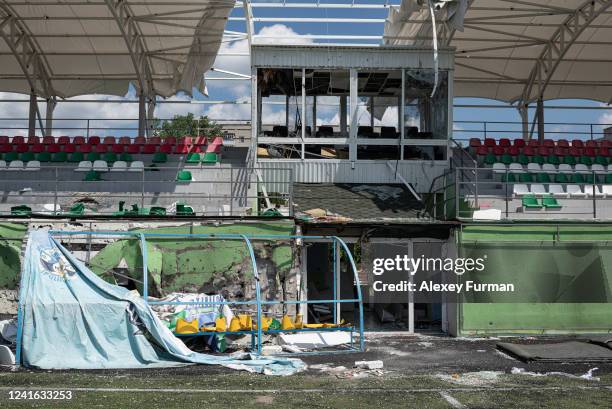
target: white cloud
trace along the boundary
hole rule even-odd
[[[599,123],[604,125],[608,125],[612,126],[612,113],[610,112],[609,112],[602,114],[599,118]]]

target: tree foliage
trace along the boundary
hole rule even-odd
[[[222,134],[222,127],[211,120],[206,116],[202,116],[199,118],[195,118],[192,112],[185,115],[175,115],[173,119],[164,121],[158,120],[156,134],[161,137],[168,137],[172,136],[176,137],[187,136],[214,136]]]

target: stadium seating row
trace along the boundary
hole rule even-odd
[[[593,197],[593,192],[596,197],[604,198],[608,197],[612,197],[612,184],[600,185],[587,185],[583,186],[576,184],[570,184],[566,185],[560,184],[513,184],[513,195],[516,197],[522,197],[528,195],[542,196],[549,195],[556,197],[578,197],[576,198]]]
[[[511,141],[509,138],[501,138],[498,140],[491,138],[486,138],[482,140],[478,138],[471,138],[469,141],[469,147],[472,149],[477,149],[483,147],[491,150],[496,147],[507,148],[515,147],[521,149],[527,147],[538,149],[539,147],[554,148],[569,148],[571,147],[580,149],[587,148],[612,148],[612,141],[608,140],[590,140],[584,141],[579,139],[575,139],[570,142],[565,139],[560,139],[555,142],[553,139],[544,139],[541,144],[537,139],[528,141],[518,138]]]
[[[14,136],[10,138],[6,135],[0,135],[0,144],[9,144],[18,145],[23,144],[34,145],[38,144],[47,145],[59,144],[60,145],[97,145],[101,144],[106,145],[144,145],[148,144],[155,145],[190,145],[203,146],[208,144],[208,138],[205,136],[165,137],[161,137],[155,136],[147,138],[143,137],[137,137],[133,138],[125,136],[116,139],[113,135],[102,138],[98,136],[89,136],[91,137],[77,136],[73,137],[67,136],[53,137],[55,136],[46,136],[42,138],[35,136],[26,137],[22,136]],[[213,138],[213,143],[218,143],[223,138],[219,136]]]
[[[507,172],[516,173],[541,173],[568,173],[566,174],[577,173],[588,174],[595,173],[601,175],[612,174],[612,165],[606,166],[599,164],[594,164],[590,166],[582,164],[577,164],[573,167],[568,164],[560,164],[557,166],[547,163],[541,165],[537,163],[529,163],[525,166],[519,163],[511,163],[507,165],[503,163],[494,163],[492,167],[494,173],[502,174]]]
[[[572,166],[579,163],[590,166],[594,163],[606,166],[612,162],[612,158],[599,155],[593,157],[585,155],[575,156],[568,155],[564,156],[559,156],[553,155],[543,156],[539,155],[529,156],[522,154],[515,156],[509,154],[497,155],[490,153],[486,155],[478,157],[478,164],[492,165],[498,161],[507,165],[511,163],[516,162],[526,166],[529,163],[537,163],[541,165],[547,163],[557,165],[564,163]]]

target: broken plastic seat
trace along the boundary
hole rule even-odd
[[[11,215],[18,216],[29,216],[32,214],[32,210],[29,206],[25,205],[18,205],[20,206],[15,206],[11,207]]]

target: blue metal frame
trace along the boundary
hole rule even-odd
[[[363,301],[360,283],[355,263],[349,248],[343,240],[336,236],[273,235],[215,234],[187,234],[93,231],[73,231],[51,230],[50,235],[89,235],[133,237],[140,241],[143,266],[143,298],[145,303],[152,305],[256,305],[257,309],[257,330],[232,332],[201,332],[194,334],[180,334],[181,337],[218,334],[251,334],[252,338],[251,344],[257,355],[261,355],[263,334],[282,333],[343,331],[351,333],[351,342],[349,346],[343,349],[306,352],[301,354],[326,354],[365,351],[363,307]],[[256,299],[247,301],[184,302],[148,301],[147,237],[154,238],[201,238],[244,241],[249,252],[255,283]],[[261,299],[261,291],[260,280],[252,240],[295,240],[293,239],[312,240],[329,240],[333,246],[333,274],[334,298],[330,300],[274,301],[266,301]],[[355,302],[359,304],[359,326],[327,328],[307,328],[288,330],[262,330],[261,322],[262,314],[262,305],[289,304],[293,305],[310,304],[327,304],[332,303],[334,307],[334,321],[336,325],[336,310],[338,303]],[[357,298],[344,300],[340,299],[337,289],[336,276],[337,257],[342,256],[342,249],[348,258],[353,274],[357,291]],[[21,364],[22,329],[24,318],[24,311],[23,304],[27,297],[24,293],[26,287],[22,281],[21,286],[18,313],[18,325],[16,363]],[[353,335],[355,331],[359,333],[359,347],[353,345]],[[340,252],[337,251],[337,243],[341,246]],[[255,345],[253,337],[257,340]]]

